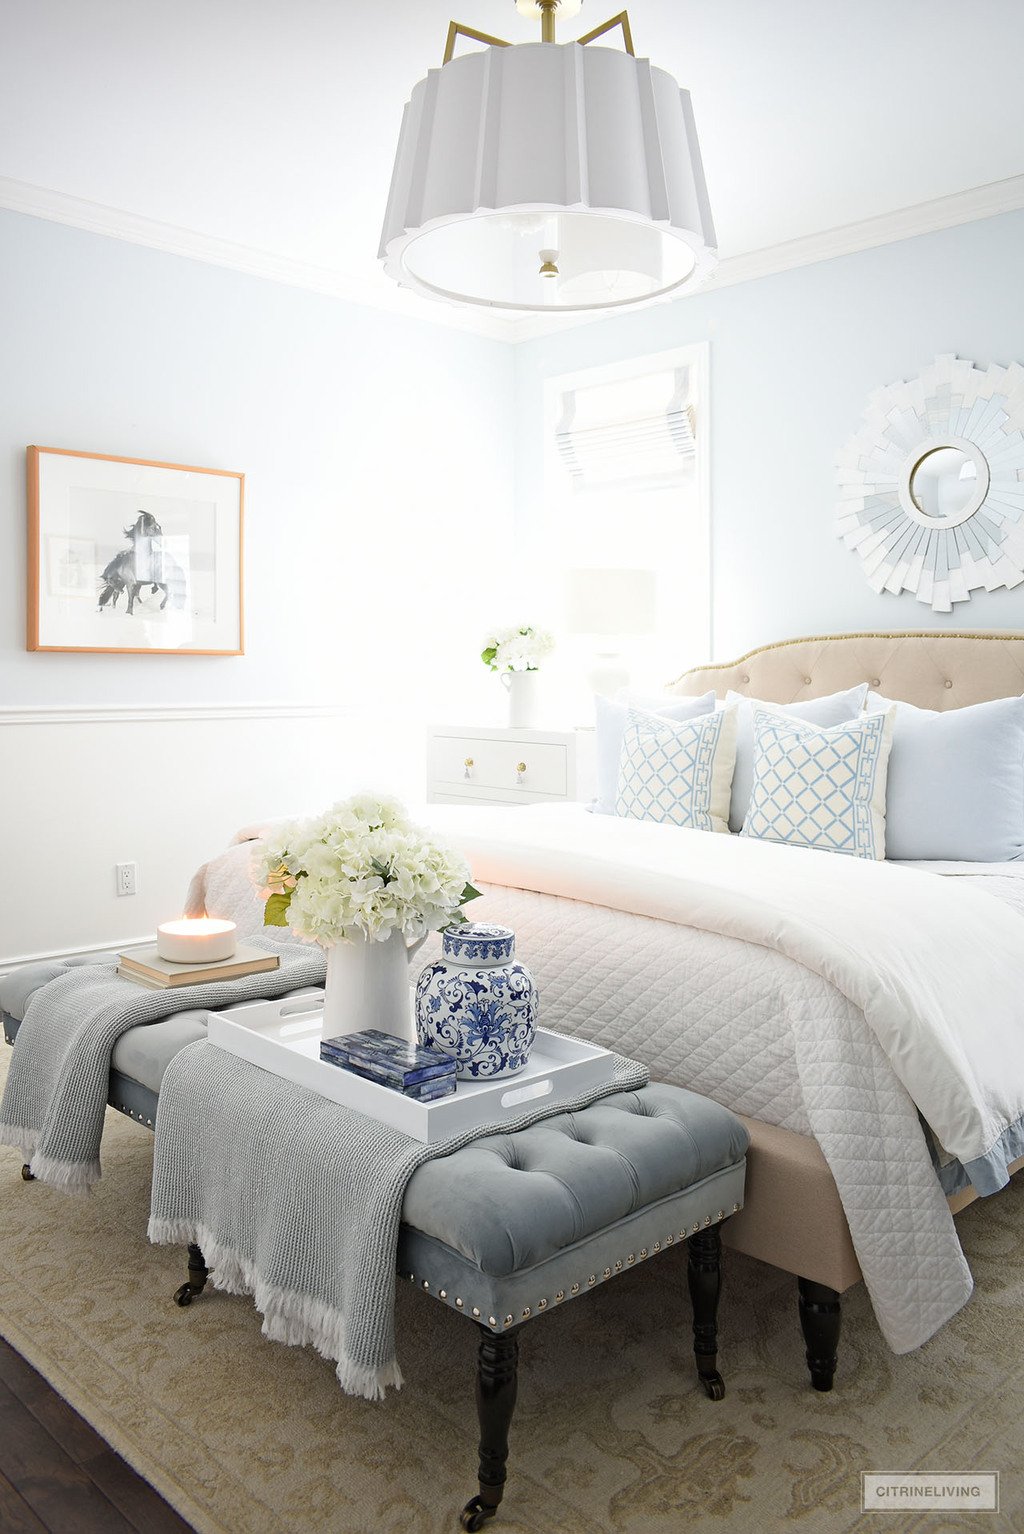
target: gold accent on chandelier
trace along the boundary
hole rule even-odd
[[[514,46],[509,40],[497,37],[453,20],[449,24],[442,64],[446,65],[453,59],[457,38],[462,37],[490,46],[501,47]],[[581,45],[587,45],[617,28],[621,28],[625,53],[635,57],[635,53],[628,13],[624,10],[576,40]],[[541,13],[541,42],[554,43],[556,39],[556,16],[559,0],[537,0]]]

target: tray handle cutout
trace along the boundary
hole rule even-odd
[[[291,1002],[282,1003],[279,1009],[279,1015],[282,1019],[295,1016],[314,1011],[323,1011],[325,993],[321,992],[300,997]]]
[[[502,1108],[510,1108],[549,1095],[553,1091],[554,1083],[551,1077],[539,1080],[518,1088],[514,1088],[502,1094],[500,1101]]]

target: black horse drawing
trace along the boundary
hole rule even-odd
[[[164,553],[161,543],[153,541],[162,539],[162,527],[151,513],[140,511],[134,525],[123,530],[132,547],[118,553],[105,567],[101,576],[101,589],[98,605],[101,611],[108,603],[114,608],[122,592],[127,593],[127,614],[131,616],[143,585],[150,585],[152,594],[163,591],[160,611],[166,608],[170,593],[170,583],[179,572],[175,563]]]

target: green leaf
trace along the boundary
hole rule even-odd
[[[276,893],[269,896],[265,904],[264,919],[264,926],[286,927],[289,925],[287,915],[292,893],[290,890],[282,893]]]
[[[481,652],[481,660],[487,665],[493,669],[493,664],[497,654],[497,648],[492,646],[487,648]]]
[[[460,905],[464,904],[476,898],[481,898],[482,892],[475,888],[472,884],[467,882],[460,898]]]
[[[453,927],[463,924],[467,924],[468,919],[461,910],[455,910],[450,914],[450,918],[447,929],[443,930],[449,930]]]

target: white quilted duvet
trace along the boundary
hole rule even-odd
[[[771,946],[630,910],[578,898],[496,882],[494,859],[486,859],[486,896],[472,908],[474,919],[501,921],[516,929],[518,950],[538,978],[544,1024],[626,1052],[648,1063],[655,1078],[693,1088],[739,1112],[817,1138],[835,1178],[879,1323],[894,1352],[917,1348],[969,1299],[973,1284],[914,1104],[863,1011],[826,978]],[[239,845],[206,867],[194,888],[191,901],[249,924],[259,917],[245,873],[251,850]],[[1019,909],[1024,886],[1015,869],[996,879],[942,880],[943,886],[985,887]],[[536,812],[499,812],[503,825],[517,824],[525,838]],[[448,830],[463,813],[487,826],[485,812],[430,812]],[[996,905],[997,928],[1011,913]]]

